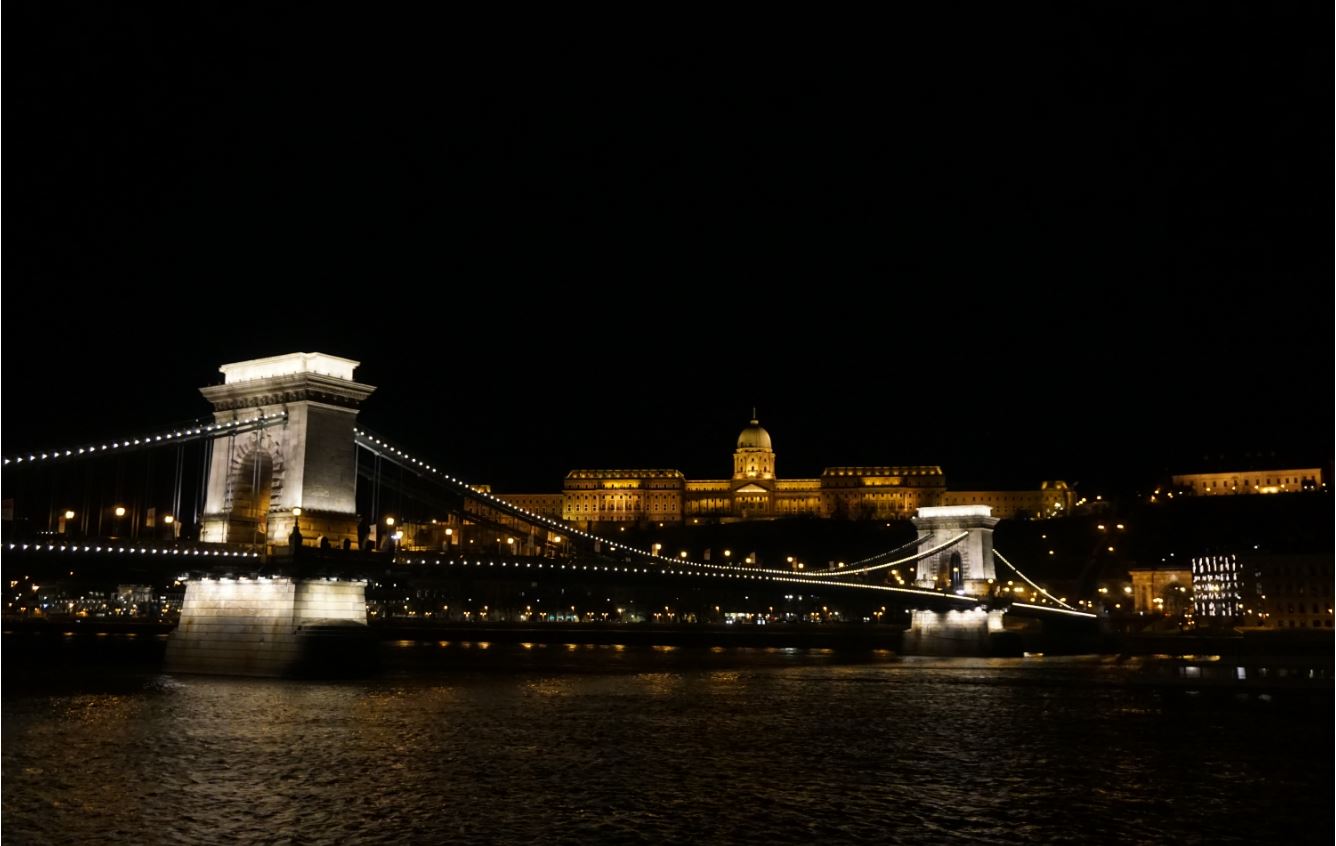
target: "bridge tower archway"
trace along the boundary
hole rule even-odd
[[[964,588],[964,575],[962,571],[962,560],[958,551],[951,551],[949,558],[943,563],[947,571],[943,575],[943,581],[948,584],[953,591]]]
[[[230,493],[230,507],[231,519],[237,530],[234,534],[245,534],[244,527],[250,525],[254,543],[264,543],[267,535],[268,515],[273,496],[275,479],[275,460],[271,452],[263,448],[252,447],[239,452],[232,462],[234,466],[229,475],[232,485]]]

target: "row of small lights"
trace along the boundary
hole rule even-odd
[[[1026,576],[1007,560],[998,550],[994,549],[992,554],[1000,560],[1015,573],[1044,596],[1056,603],[1063,608],[1074,613],[1085,613],[1083,612],[1078,612],[1069,605],[1053,596]]]
[[[760,578],[753,573],[767,574],[777,581],[789,581],[847,587],[847,583],[819,581],[816,577],[831,575],[841,576],[913,562],[957,543],[969,534],[966,533],[932,550],[904,559],[870,567],[803,574],[798,579],[789,571],[699,563],[683,558],[676,560],[645,551],[576,529],[546,516],[512,504],[488,492],[479,491],[462,480],[437,469],[363,430],[354,429],[354,433],[399,457],[470,492],[497,504],[500,510],[517,511],[536,521],[589,540],[608,544],[610,548],[623,550],[665,563],[673,563],[700,568],[708,573],[711,568],[723,571],[741,571],[741,578]],[[857,585],[861,587],[937,596],[938,592],[873,585]],[[1035,585],[1040,591],[1063,607],[1073,610]],[[664,570],[667,574],[684,574],[684,571]],[[1012,569],[1029,582],[1014,566],[1002,559]],[[616,572],[626,572],[621,567]]]
[[[535,521],[569,534],[573,534],[591,541],[606,544],[609,548],[633,553],[665,564],[669,563],[704,568],[714,568],[754,573],[786,574],[790,571],[783,571],[741,567],[734,565],[709,565],[691,561],[685,558],[675,559],[640,549],[580,530],[546,516],[508,502],[488,492],[478,490],[473,486],[418,459],[363,430],[354,429],[354,433],[396,456],[457,486],[476,496],[484,498],[500,510],[517,512]]]
[[[211,432],[228,430],[242,424],[269,421],[286,417],[288,412],[279,412],[243,420],[236,420],[189,429],[179,430],[163,434],[148,435],[141,438],[128,439],[98,446],[81,447],[76,450],[67,449],[37,454],[29,454],[26,459],[21,456],[3,459],[3,465],[14,463],[33,462],[120,449],[132,446],[143,445],[187,437]]]
[[[616,542],[557,522],[548,517],[509,503],[488,492],[478,491],[463,481],[416,458],[380,439],[370,435],[364,430],[354,430],[356,435],[366,438],[395,455],[435,475],[441,476],[453,484],[496,503],[503,510],[517,511],[537,521],[596,542],[607,543],[610,548],[623,550],[666,563],[674,560],[650,552]],[[156,442],[228,429],[243,423],[280,419],[287,416],[287,412],[278,412],[270,415],[264,415],[246,420],[234,420],[229,422],[145,437],[93,447],[30,455],[27,460],[33,461],[84,454]],[[801,578],[793,578],[790,571],[738,567],[734,565],[708,565],[681,558],[680,564],[705,569],[709,575],[720,575],[708,572],[710,568],[729,571],[738,570],[751,570],[736,576],[742,578],[760,578],[752,574],[757,572],[783,578],[777,580],[810,583],[823,583],[814,578],[820,575],[833,575],[842,576],[882,569],[918,560],[956,543],[968,535],[964,533],[959,537],[931,550],[908,558],[868,567],[843,569],[837,572],[803,574]],[[242,556],[259,557],[259,553],[243,553],[191,550],[185,554],[224,556]],[[108,551],[126,551],[126,547],[107,547]],[[60,550],[79,551],[79,547],[68,547],[61,545]],[[21,456],[11,460],[18,464],[24,461]],[[171,549],[170,554],[180,554],[183,550]],[[7,465],[12,461],[6,457],[2,462]],[[55,545],[48,545],[48,550],[56,550]],[[138,553],[147,553],[148,549],[139,549]],[[679,571],[665,570],[664,572],[673,574]],[[158,554],[160,550],[152,549],[152,554]],[[94,548],[83,547],[83,551],[89,551]],[[96,547],[94,551],[101,552],[102,547]],[[30,546],[25,544],[21,547],[26,550]],[[891,590],[909,590],[894,588],[885,588]],[[836,581],[828,584],[842,585]],[[132,548],[128,548],[131,553],[136,551]],[[10,550],[16,546],[10,543]],[[1014,566],[1002,560],[1015,570]],[[616,568],[620,573],[624,568]],[[170,550],[161,550],[166,554]]]
[[[789,582],[803,584],[818,584],[846,588],[852,587],[860,589],[875,590],[937,597],[942,596],[958,601],[975,602],[972,598],[947,595],[932,591],[876,585],[867,585],[796,577],[788,574],[775,576],[741,572],[711,571],[708,565],[697,565],[705,570],[684,570],[668,568],[659,570],[659,574]],[[516,569],[527,568],[580,571],[596,571],[626,573],[652,573],[651,568],[638,568],[613,565],[599,565],[551,564],[518,561],[512,563]],[[403,560],[406,565],[438,565],[457,566],[456,559],[422,558],[414,559],[410,557]],[[484,561],[478,558],[471,566],[511,566],[511,562]],[[470,561],[461,558],[457,565],[470,567]]]
[[[905,558],[874,565],[853,569],[845,569],[818,571],[803,575],[838,577],[864,573],[893,567],[903,564],[914,563],[922,559],[939,552],[958,543],[968,537],[969,533],[967,530],[956,537],[930,549]]]
[[[244,582],[253,580],[257,582],[264,581],[272,581],[276,582],[289,581],[291,577],[285,576],[271,576],[261,575],[253,577],[241,576],[234,577],[224,576],[202,575],[194,579],[194,581]],[[368,580],[355,578],[344,579],[339,577],[321,577],[320,581],[328,583],[337,583],[346,582],[365,586],[369,584]],[[183,574],[177,577],[177,581],[182,582],[192,580],[188,574]],[[303,579],[307,582],[314,581],[314,579]]]
[[[1097,616],[1092,613],[1076,610],[1064,605],[1062,608],[1054,608],[1050,606],[1040,606],[1027,603],[1013,602],[1012,607],[1028,608],[1035,610],[1093,618]]]
[[[883,558],[909,546],[918,546],[924,538],[920,537],[909,543],[888,552],[879,553],[857,561],[853,562],[847,566],[854,568],[867,565],[873,562]],[[840,561],[839,568],[845,567],[844,563]],[[892,524],[887,523],[888,527]]]
[[[76,553],[81,552],[113,552],[117,553],[228,557],[255,558],[261,557],[259,552],[168,548],[141,548],[117,546],[90,546],[42,544],[22,544],[8,543],[8,550],[56,551]]]

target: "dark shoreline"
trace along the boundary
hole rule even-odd
[[[638,646],[819,648],[823,649],[900,651],[902,630],[884,625],[777,625],[757,626],[705,624],[508,624],[448,623],[396,621],[373,623],[368,629],[377,640],[447,641],[451,642],[616,644]],[[1048,654],[1094,654],[1133,656],[1172,655],[1214,655],[1248,657],[1288,656],[1336,660],[1333,635],[1324,631],[1279,630],[1216,633],[1105,635],[1091,648],[1066,650],[1046,643]],[[42,640],[118,636],[157,638],[170,634],[176,623],[87,621],[9,620],[1,627],[5,635],[41,636]]]

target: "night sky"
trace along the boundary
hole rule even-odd
[[[380,386],[361,414],[365,424],[464,476],[506,490],[556,490],[571,467],[675,467],[692,477],[725,478],[735,437],[755,406],[774,439],[781,476],[815,475],[827,464],[940,463],[951,486],[1069,479],[1088,485],[1140,484],[1167,470],[1271,460],[1330,463],[1333,451],[1332,70],[1330,4],[959,8],[780,33],[696,21],[675,37],[629,20],[591,22],[580,40],[556,31],[483,30],[461,20],[336,17],[328,10],[71,7],[29,2],[6,8],[3,360],[4,453],[124,434],[206,413],[196,387],[218,381],[218,363],[303,350],[360,359],[359,379]]]

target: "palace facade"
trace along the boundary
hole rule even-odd
[[[589,529],[609,524],[668,524],[726,522],[800,516],[855,519],[890,519],[911,517],[919,507],[965,502],[993,505],[997,516],[1049,517],[1070,510],[1072,493],[1063,482],[1045,482],[1040,491],[965,491],[948,493],[941,467],[933,465],[827,467],[818,478],[778,478],[771,436],[754,418],[737,438],[731,478],[689,481],[681,471],[670,469],[576,469],[567,474],[560,494],[496,494],[515,505]]]
[[[1249,470],[1226,472],[1213,472],[1172,475],[1172,485],[1183,492],[1199,496],[1268,494],[1318,491],[1325,487],[1322,468],[1318,467],[1302,468]]]

